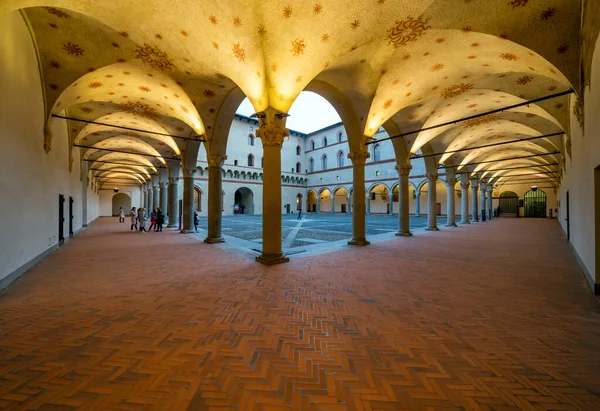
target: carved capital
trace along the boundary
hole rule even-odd
[[[484,182],[480,182],[479,185],[480,190],[485,191],[487,186],[488,185]]]
[[[453,188],[455,188],[454,187],[458,180],[455,178],[447,178],[446,181],[449,186]]]
[[[355,165],[364,166],[366,163],[366,161],[370,156],[369,152],[365,151],[361,152],[350,152],[347,157],[351,160],[352,164]]]
[[[399,176],[405,176],[409,175],[411,170],[412,170],[412,166],[410,165],[398,165],[394,168],[397,170]]]
[[[193,167],[195,168],[183,168],[182,170],[184,179],[185,178],[192,178],[194,174],[195,173],[197,172],[197,168]]]
[[[46,153],[49,153],[51,149],[52,140],[53,134],[50,128],[51,127],[45,126],[44,129],[44,149]]]
[[[161,189],[163,188],[167,188],[168,186],[168,182],[164,181],[163,181],[159,183],[159,185]]]
[[[178,180],[178,177],[172,176],[173,177],[169,177],[168,180],[169,184],[177,184]]]
[[[469,181],[465,182],[464,181],[460,183],[460,185],[463,190],[467,190],[470,186],[469,182],[467,182]]]
[[[439,175],[440,174],[433,172],[435,173],[427,173],[426,176],[427,181],[433,183],[437,182]]]
[[[210,167],[222,167],[227,157],[226,155],[212,155],[207,157],[207,161],[208,161]]]
[[[256,130],[256,134],[261,140],[263,146],[281,146],[285,137],[289,135],[289,130],[283,127],[279,127],[274,124],[270,123],[262,126]]]

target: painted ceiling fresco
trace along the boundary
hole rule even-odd
[[[293,1],[265,0],[178,1],[130,0],[115,2],[88,0],[1,0],[0,13],[20,10],[31,30],[37,48],[43,79],[47,122],[51,123],[53,114],[120,125],[181,137],[176,138],[68,121],[72,143],[96,148],[85,151],[85,155],[97,159],[118,154],[97,149],[129,147],[131,151],[149,155],[128,168],[133,178],[148,178],[140,167],[154,167],[184,152],[189,138],[202,136],[211,152],[227,146],[215,140],[228,138],[222,121],[230,121],[242,98],[247,95],[257,112],[270,107],[286,113],[300,92],[316,81],[324,82],[341,95],[346,106],[335,109],[351,111],[358,121],[360,141],[350,142],[355,148],[373,136],[385,122],[392,122],[404,132],[575,88],[580,88],[581,0],[297,0]],[[435,158],[437,163],[467,164],[491,155],[486,149],[445,155],[443,151],[569,130],[570,96],[565,96],[509,111],[492,118],[404,137],[408,154],[426,150],[443,154]],[[494,155],[563,148],[565,137],[559,136],[492,150]],[[560,162],[559,158],[532,158],[528,164]]]

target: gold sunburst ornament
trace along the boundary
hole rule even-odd
[[[387,37],[388,43],[396,47],[404,45],[410,42],[416,41],[420,37],[424,35],[431,26],[427,25],[429,18],[426,19],[420,15],[417,19],[408,16],[406,20],[397,20],[392,28],[387,31],[389,33]]]
[[[130,113],[144,117],[152,119],[157,119],[159,115],[157,111],[153,108],[147,104],[139,102],[128,102],[119,105],[119,110]]]
[[[441,96],[445,99],[451,98],[462,94],[472,89],[473,88],[473,84],[469,83],[460,83],[451,86],[445,89],[441,92]]]
[[[135,51],[136,58],[139,59],[155,68],[162,70],[170,70],[175,66],[170,60],[166,52],[161,51],[158,47],[154,47],[144,42],[144,46],[138,46]]]

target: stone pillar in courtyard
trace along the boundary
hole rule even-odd
[[[316,197],[316,210],[317,214],[320,214],[320,198],[321,194],[318,194]]]
[[[489,183],[486,188],[487,190],[487,201],[488,219],[491,220],[493,219],[493,204],[492,200],[493,192],[493,186]]]
[[[223,198],[222,193],[222,167],[228,156],[222,155],[213,155],[207,157],[209,165],[208,186],[208,235],[204,242],[209,243],[219,243],[224,242],[222,235],[222,202]]]
[[[486,183],[484,182],[480,182],[480,201],[481,217],[481,221],[485,221],[487,218],[487,216],[485,216],[487,207],[486,204],[486,195],[485,197],[486,189]]]
[[[436,207],[437,203],[437,199],[436,186],[438,178],[438,173],[428,173],[426,177],[428,182],[428,215],[427,226],[426,230],[431,231],[439,231],[437,224]]]
[[[153,174],[152,179],[152,192],[153,194],[152,209],[159,207],[160,202],[159,193],[158,180],[158,176]]]
[[[479,215],[478,208],[478,199],[477,195],[478,187],[478,182],[477,178],[472,178],[471,181],[472,199],[472,203],[471,222],[477,222],[479,221],[478,216]]]
[[[264,153],[263,178],[263,187],[262,252],[260,256],[256,257],[256,261],[265,264],[270,265],[288,262],[289,258],[285,257],[282,252],[282,198],[281,175],[281,149],[284,138],[289,135],[289,131],[284,126],[284,117],[280,116],[274,109],[270,108],[265,113],[265,118],[261,119],[260,126],[256,131],[256,135],[261,139]]]
[[[167,208],[168,200],[167,202],[168,192],[168,181],[163,181],[159,182],[160,193],[160,197],[159,206],[163,214],[167,212]]]
[[[352,161],[353,167],[353,198],[354,200],[352,218],[353,222],[353,239],[347,244],[364,246],[370,244],[366,239],[366,220],[365,216],[366,212],[365,168],[365,164],[370,155],[366,150],[359,152],[350,152],[347,157]]]
[[[462,173],[461,176],[461,184],[460,182],[462,192],[462,196],[461,201],[462,201],[461,212],[461,224],[470,224],[468,217],[469,214],[468,209],[468,191],[470,184],[469,185],[468,173]]]
[[[151,210],[153,203],[154,200],[153,195],[154,190],[153,189],[152,180],[148,182],[147,193],[147,204],[146,206],[148,219],[152,210]]]
[[[331,193],[331,214],[334,214],[335,212],[335,196],[333,192],[329,192]]]
[[[415,211],[415,217],[420,217],[420,196],[421,194],[420,189],[417,191],[415,191],[415,198],[416,202]]]
[[[388,201],[389,199],[389,210],[388,214],[391,216],[393,216],[393,189],[388,192],[389,196]]]
[[[143,201],[141,207],[143,208],[147,208],[148,200],[148,194],[147,187],[147,183],[144,183],[142,187],[143,197]]]
[[[365,197],[366,203],[366,215],[370,215],[371,213],[371,192],[367,193]]]
[[[168,201],[167,205],[168,219],[168,228],[174,228],[178,227],[179,223],[179,210],[177,198],[178,194],[178,183],[179,177],[172,175],[168,179]]]
[[[351,214],[352,206],[352,199],[351,194],[348,193],[347,198],[347,209],[346,213],[349,214]]]
[[[398,198],[399,208],[398,219],[399,229],[395,236],[411,236],[409,218],[409,184],[408,179],[412,166],[410,165],[403,165],[401,166],[395,166],[399,176],[398,193]]]
[[[447,220],[446,227],[456,227],[455,218],[455,185],[458,179],[450,177],[452,178],[447,178]]]
[[[194,223],[194,173],[198,170],[194,167],[190,168],[183,167],[183,205],[182,209],[183,213],[182,224],[182,230],[179,232],[186,234],[195,232]]]

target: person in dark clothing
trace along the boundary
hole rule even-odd
[[[195,212],[194,210],[194,221],[195,231],[198,232],[199,217],[196,210]]]
[[[302,209],[298,209],[298,215],[297,220],[300,220],[302,217]]]
[[[155,231],[162,232],[162,228],[164,221],[164,215],[160,208],[157,208],[156,211],[156,226]]]
[[[148,231],[156,231],[157,224],[156,221],[156,209],[153,209],[150,215],[151,223],[150,227],[149,227]]]

